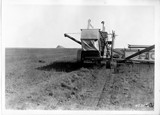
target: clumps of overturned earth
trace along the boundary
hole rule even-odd
[[[41,71],[38,72],[43,72],[43,76],[45,76],[45,74],[46,73],[46,77],[43,81],[35,82],[31,85],[26,82],[22,85],[20,85],[21,89],[17,90],[13,89],[9,89],[7,90],[7,94],[9,94],[9,90],[15,91],[12,94],[12,98],[7,98],[10,100],[7,100],[6,107],[9,109],[86,109],[84,107],[87,97],[91,96],[93,91],[95,90],[97,85],[97,80],[96,82],[97,76],[94,75],[96,75],[98,71],[97,69],[93,69],[81,68],[80,70],[68,73],[55,72],[51,72],[50,75],[45,72]],[[17,81],[16,84],[19,84]],[[18,87],[17,85],[15,86]]]
[[[72,72],[64,75],[62,75],[57,78],[56,78],[45,85],[43,90],[43,94],[50,97],[54,97],[55,98],[57,102],[54,106],[55,110],[56,108],[69,109],[78,109],[80,106],[85,104],[85,98],[90,95],[87,91],[92,91],[96,86],[96,78],[94,75],[96,71],[90,70],[83,68],[80,69],[80,70],[76,72]]]

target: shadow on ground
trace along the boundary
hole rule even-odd
[[[81,68],[82,67],[86,68],[90,68],[90,69],[98,66],[93,63],[88,63],[82,64],[75,61],[67,61],[69,62],[63,61],[56,61],[58,62],[54,62],[50,64],[40,67],[36,68],[36,69],[41,70],[50,71],[54,70],[58,72],[69,72],[77,70]]]

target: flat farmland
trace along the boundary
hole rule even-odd
[[[79,49],[72,49],[62,48],[58,49],[54,48],[50,49],[30,48],[6,48],[5,51],[5,105],[6,109],[17,110],[83,110],[154,110],[154,64],[127,63],[123,64],[118,64],[116,70],[111,69],[106,69],[104,64],[100,65],[92,64],[86,64],[82,65],[76,62],[77,50]]]

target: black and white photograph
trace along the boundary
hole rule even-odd
[[[82,0],[2,0],[2,69],[2,115],[11,114],[20,112],[27,114],[26,112],[43,114],[51,113],[56,114],[76,114],[123,114],[147,114],[160,115],[159,97],[160,95],[159,74],[158,69],[160,60],[160,56],[156,51],[160,49],[159,40],[159,19],[160,0]]]

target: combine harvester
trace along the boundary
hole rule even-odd
[[[88,22],[88,26],[87,29],[81,29],[81,41],[79,41],[74,38],[66,33],[65,32],[64,36],[69,38],[74,41],[80,45],[81,45],[81,49],[77,51],[77,61],[81,63],[92,62],[96,62],[100,63],[104,60],[106,63],[106,68],[116,67],[117,63],[134,62],[154,62],[154,50],[155,45],[150,46],[142,45],[130,45],[129,44],[128,49],[121,49],[121,51],[114,49],[114,41],[116,36],[115,31],[112,30],[112,33],[105,32],[104,21],[100,22],[102,23],[102,30],[98,29],[94,29],[92,25],[90,24],[91,20],[89,18]],[[91,26],[91,30],[90,28]]]

